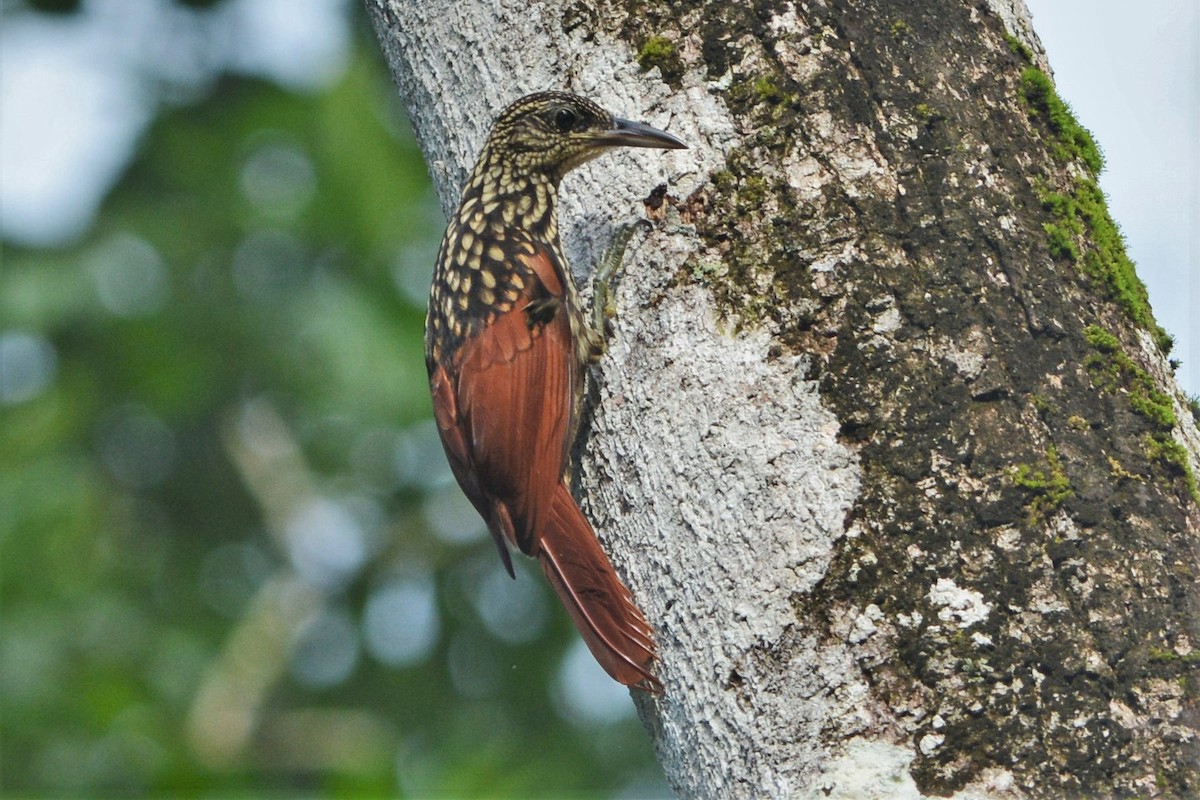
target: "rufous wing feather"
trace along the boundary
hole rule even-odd
[[[480,486],[472,462],[469,446],[465,438],[458,407],[457,397],[446,370],[441,365],[432,365],[430,372],[430,383],[434,414],[445,453],[454,475],[466,495],[486,522],[492,534],[502,561],[509,575],[515,578],[511,557],[508,551],[508,542],[515,541],[515,536],[511,534],[512,524],[505,508],[497,506]]]
[[[549,512],[538,536],[537,555],[546,575],[593,655],[609,675],[622,684],[653,692],[662,692],[662,685],[650,669],[656,654],[652,631],[628,590],[621,581],[564,482],[555,491]]]
[[[541,527],[547,499],[561,480],[566,463],[575,387],[580,377],[575,367],[568,320],[560,313],[543,325],[531,327],[522,304],[500,316],[463,349],[456,387],[458,419],[473,473],[489,503],[504,503],[511,517],[516,540],[509,542],[528,554],[531,534]]]

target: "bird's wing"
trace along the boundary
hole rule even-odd
[[[566,467],[576,394],[583,375],[572,344],[570,323],[553,257],[546,249],[535,249],[531,255],[518,256],[537,279],[527,281],[524,293],[511,308],[496,317],[460,349],[453,372],[454,432],[442,439],[472,468],[486,506],[501,502],[512,522],[501,526],[523,552],[533,553],[533,538],[543,521],[540,517],[561,480]],[[538,314],[535,321],[526,310],[534,302],[549,303],[552,314]],[[495,526],[495,508],[483,513]]]
[[[487,523],[503,563],[510,576],[516,578],[506,541],[515,542],[511,521],[507,515],[495,515],[492,501],[483,491],[475,473],[470,449],[458,407],[457,393],[447,370],[441,365],[432,365],[430,371],[430,383],[435,419],[443,446],[453,473],[465,494]]]

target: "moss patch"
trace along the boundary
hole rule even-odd
[[[1174,340],[1153,318],[1146,289],[1126,251],[1124,238],[1108,211],[1105,197],[1095,179],[1104,167],[1103,156],[1092,134],[1078,122],[1067,103],[1059,97],[1051,79],[1033,63],[1033,54],[1027,46],[1010,35],[1005,37],[1009,49],[1026,64],[1020,75],[1019,93],[1020,103],[1036,126],[1045,125],[1051,135],[1043,138],[1056,160],[1082,164],[1088,174],[1077,179],[1069,192],[1038,191],[1044,207],[1051,215],[1051,220],[1043,225],[1051,256],[1078,264],[1089,277],[1099,282],[1110,296],[1134,322],[1148,330],[1164,355],[1170,351]]]
[[[1120,343],[1118,338],[1112,333],[1096,325],[1089,325],[1085,330],[1085,338],[1093,347],[1104,353],[1115,353],[1120,351]]]
[[[1152,663],[1161,663],[1174,664],[1178,663],[1196,665],[1200,665],[1200,650],[1193,650],[1185,654],[1180,654],[1172,650],[1155,647],[1151,647],[1149,651],[1149,658]]]
[[[1115,301],[1132,321],[1148,330],[1160,352],[1169,353],[1174,339],[1154,320],[1146,287],[1137,275],[1135,266],[1126,253],[1124,238],[1108,211],[1103,192],[1092,178],[1079,178],[1069,193],[1042,190],[1038,193],[1044,209],[1050,213],[1051,220],[1043,225],[1052,257],[1078,265],[1086,275],[1100,284],[1111,299]]]
[[[761,101],[775,104],[787,101],[789,97],[788,93],[778,86],[770,76],[761,76],[755,80],[753,85],[755,92]]]
[[[1174,477],[1181,479],[1194,501],[1200,504],[1200,489],[1190,465],[1186,448],[1174,439],[1160,434],[1148,434],[1143,441],[1145,454],[1148,460],[1159,463]]]
[[[795,116],[793,106],[797,100],[797,94],[785,88],[784,83],[778,76],[769,73],[760,75],[751,80],[738,81],[728,91],[727,100],[732,107],[750,111],[761,116],[760,138],[770,137],[773,132],[779,135],[779,123]]]
[[[1099,377],[1102,386],[1109,389],[1124,388],[1127,392],[1134,411],[1148,420],[1158,429],[1168,431],[1174,428],[1177,422],[1169,396],[1158,389],[1151,375],[1139,366],[1123,351],[1115,335],[1096,325],[1090,325],[1085,330],[1085,336],[1088,342],[1103,355],[1094,354],[1088,357],[1085,363],[1095,376]]]
[[[1102,171],[1104,163],[1102,154],[1091,133],[1077,121],[1067,103],[1058,96],[1052,81],[1041,69],[1031,65],[1022,70],[1020,88],[1022,103],[1030,117],[1044,121],[1053,135],[1050,148],[1053,155],[1061,161],[1080,160],[1094,176]]]
[[[1151,375],[1139,366],[1123,351],[1115,335],[1097,325],[1089,325],[1085,330],[1085,338],[1100,353],[1091,355],[1086,359],[1085,364],[1105,389],[1123,388],[1127,392],[1134,411],[1148,420],[1159,430],[1171,431],[1178,422],[1169,396],[1158,388]]]
[[[1024,43],[1007,32],[1004,37],[1010,51],[1015,55],[1022,59],[1027,65],[1033,65],[1033,54],[1030,48]]]
[[[913,109],[916,117],[924,123],[928,125],[938,121],[942,116],[932,107],[926,103],[918,103]]]
[[[697,255],[688,260],[679,277],[682,281],[694,281],[706,286],[712,291],[723,321],[734,321],[735,329],[756,327],[771,319],[778,319],[780,309],[790,306],[785,271],[794,264],[779,241],[760,242],[747,239],[741,232],[761,225],[764,218],[775,218],[792,211],[784,207],[788,201],[775,182],[761,174],[756,155],[744,148],[734,148],[727,157],[729,168],[714,172],[710,177],[710,186],[700,192],[705,198],[706,214],[722,221],[722,225],[710,232],[707,243],[719,255],[723,266],[716,270]],[[750,104],[760,117],[773,117],[782,107]]]
[[[1178,423],[1170,396],[1158,388],[1152,376],[1133,361],[1124,351],[1115,335],[1097,325],[1089,325],[1085,330],[1085,338],[1097,352],[1088,356],[1085,365],[1099,386],[1106,391],[1123,391],[1128,398],[1132,411],[1149,422],[1153,429],[1143,440],[1143,452],[1149,462],[1158,464],[1173,478],[1181,479],[1193,499],[1200,503],[1200,495],[1195,476],[1190,466],[1186,449],[1170,435]]]
[[[657,67],[665,82],[674,87],[679,86],[684,70],[684,65],[677,52],[675,44],[669,39],[663,36],[656,35],[650,37],[644,42],[637,55],[637,62],[642,71],[648,71],[653,68]]]
[[[1056,447],[1052,445],[1046,451],[1046,468],[1039,468],[1026,464],[1017,465],[1012,474],[1014,484],[1031,491],[1034,495],[1029,505],[1031,518],[1035,520],[1043,519],[1047,514],[1059,506],[1074,493],[1069,480],[1066,475]]]

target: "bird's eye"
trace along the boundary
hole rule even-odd
[[[571,130],[578,120],[578,115],[573,110],[564,107],[558,109],[554,116],[554,123],[558,131],[565,134]]]

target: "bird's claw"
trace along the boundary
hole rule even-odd
[[[617,311],[614,289],[615,279],[622,264],[627,247],[639,227],[647,224],[645,220],[620,225],[616,230],[611,243],[596,268],[593,279],[592,318],[593,361],[605,352],[610,321],[616,317]]]

